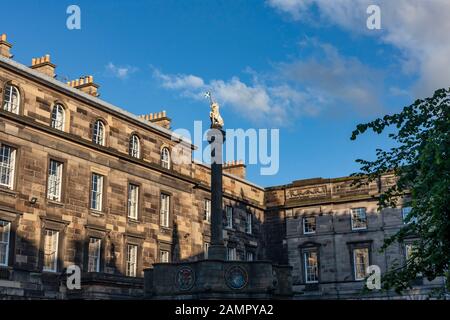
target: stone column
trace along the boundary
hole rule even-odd
[[[225,132],[220,128],[211,127],[207,134],[208,142],[210,143],[211,151],[211,243],[208,252],[208,259],[225,260],[226,256],[226,250],[223,239],[223,214],[222,191],[222,162],[223,164],[222,154],[223,144],[225,140]]]

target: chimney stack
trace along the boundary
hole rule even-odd
[[[51,55],[47,54],[45,56],[37,58],[33,58],[31,68],[53,78],[55,77],[55,71],[56,65],[52,64],[50,60],[50,56]]]
[[[233,160],[234,161],[230,161],[223,164],[223,172],[228,173],[238,177],[242,179],[245,179],[246,175],[246,166],[242,160],[237,161]]]
[[[99,85],[94,83],[93,77],[94,76],[90,75],[89,76],[81,77],[78,79],[67,82],[67,85],[80,90],[95,97],[99,96],[98,91]]]
[[[10,58],[13,56],[10,54],[10,50],[12,46],[12,44],[8,43],[7,40],[7,35],[5,34],[1,34],[0,37],[0,55],[6,57],[6,58]]]
[[[140,118],[153,123],[167,129],[170,129],[171,121],[171,119],[166,116],[166,111],[161,111],[163,112],[152,113],[145,115],[140,115],[139,118]]]

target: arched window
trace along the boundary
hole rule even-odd
[[[105,127],[104,123],[100,120],[97,120],[94,125],[93,132],[93,141],[96,145],[97,144],[104,146],[105,144]]]
[[[52,127],[58,130],[64,131],[65,111],[62,105],[60,104],[55,104],[52,111],[51,118],[51,127]]]
[[[168,148],[166,147],[164,147],[161,151],[161,164],[163,168],[170,169],[170,153]]]
[[[17,87],[8,84],[5,88],[5,93],[4,98],[3,109],[10,112],[17,114],[19,114],[20,98],[20,93]]]
[[[130,156],[137,158],[140,158],[140,153],[141,155],[140,148],[140,143],[139,138],[136,134],[132,135],[130,141],[129,152]]]

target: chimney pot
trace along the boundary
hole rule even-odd
[[[55,70],[56,66],[55,65],[51,63],[50,57],[49,53],[44,56],[35,58],[32,58],[31,65],[32,63],[31,68],[46,75],[54,78],[55,76]]]

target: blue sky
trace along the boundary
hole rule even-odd
[[[199,96],[210,88],[221,106],[221,112],[227,128],[280,128],[280,168],[277,175],[261,177],[258,165],[248,165],[248,179],[263,186],[288,183],[293,180],[315,177],[337,177],[347,175],[357,170],[356,158],[373,158],[377,147],[390,146],[385,136],[366,135],[354,142],[348,139],[356,125],[387,113],[397,112],[416,98],[431,95],[434,89],[450,86],[450,67],[448,61],[450,46],[448,39],[450,8],[448,1],[440,0],[357,1],[291,0],[229,0],[87,1],[15,1],[2,4],[3,15],[0,24],[0,33],[6,33],[13,46],[14,60],[30,65],[31,58],[50,53],[60,79],[92,74],[100,87],[101,98],[136,114],[141,114],[165,110],[172,119],[172,127],[193,130],[193,120],[203,120],[207,125],[209,108],[206,100]],[[373,2],[381,7],[382,30],[367,30],[366,25],[366,7]],[[81,8],[81,30],[67,30],[66,25],[66,9],[73,3]]]

